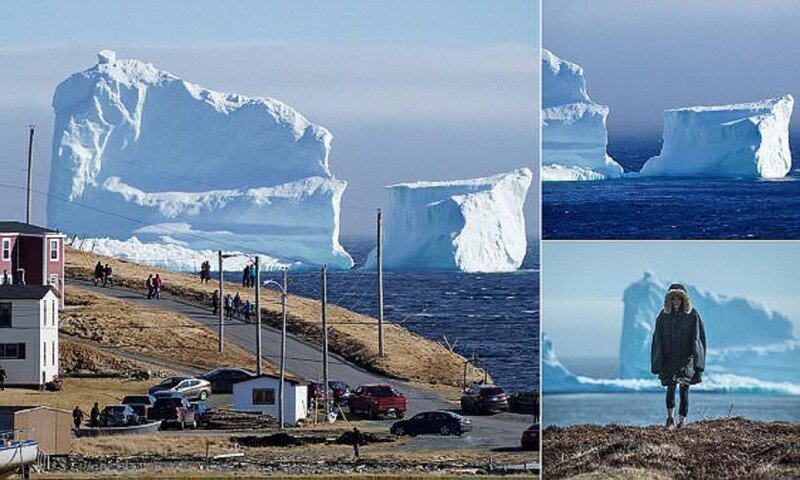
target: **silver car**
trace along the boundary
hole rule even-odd
[[[169,377],[159,384],[149,389],[149,394],[154,395],[161,393],[173,393],[171,392],[181,393],[189,399],[196,399],[204,402],[211,394],[212,390],[210,382],[202,379],[191,377]]]

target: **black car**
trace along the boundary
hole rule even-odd
[[[238,368],[219,368],[202,374],[198,377],[211,383],[212,393],[232,393],[233,384],[242,381],[254,378],[256,375],[249,371]]]
[[[124,397],[121,403],[124,405],[129,405],[141,418],[149,418],[149,412],[155,404],[155,398],[151,395],[131,395]]]
[[[428,412],[421,412],[408,419],[396,422],[390,428],[391,433],[398,436],[409,435],[413,436],[422,434],[461,435],[472,430],[472,425],[471,420],[453,412],[447,411],[432,411]]]
[[[100,415],[100,425],[104,427],[121,427],[134,425],[138,425],[140,422],[140,418],[130,405],[119,405],[114,405],[106,406]]]
[[[489,413],[505,411],[509,410],[508,396],[503,389],[496,385],[475,385],[466,393],[461,398],[461,408],[464,413]]]

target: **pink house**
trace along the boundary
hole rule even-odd
[[[4,284],[49,285],[54,287],[59,297],[60,308],[64,308],[64,242],[66,238],[64,234],[45,228],[20,222],[0,222],[0,285]]]

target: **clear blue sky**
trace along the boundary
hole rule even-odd
[[[561,242],[545,241],[542,250],[542,293],[542,328],[554,340],[559,357],[596,356],[617,357],[623,314],[622,294],[626,287],[642,278],[645,271],[650,270],[672,281],[690,283],[710,292],[747,297],[761,302],[786,315],[794,322],[796,331],[800,333],[800,298],[797,294],[797,286],[800,282],[800,242],[698,242],[690,241],[654,242]]]
[[[611,107],[608,123],[610,133],[620,135],[645,131],[660,135],[663,121],[661,116],[664,109],[683,106],[751,101],[789,93],[800,98],[800,62],[796,59],[800,48],[800,4],[794,0],[603,0],[548,0],[543,3],[542,37],[544,46],[563,58],[579,63],[585,68],[590,97]],[[792,130],[800,130],[800,109],[795,108]]]
[[[538,66],[535,61],[539,31],[537,2],[510,0],[502,1],[395,1],[283,2],[140,1],[3,3],[0,7],[0,151],[0,172],[8,182],[22,183],[27,133],[21,124],[37,123],[36,164],[40,166],[35,187],[45,189],[50,154],[52,113],[50,103],[55,86],[69,75],[94,65],[96,51],[105,48],[115,49],[119,58],[138,58],[188,80],[216,90],[276,97],[334,133],[331,158],[333,172],[350,183],[343,202],[347,205],[377,207],[384,201],[383,185],[406,181],[455,179],[492,174],[537,164]],[[372,213],[364,209],[343,209],[343,234],[373,232]],[[25,204],[21,196],[12,197],[0,190],[0,216],[21,215]],[[537,232],[536,190],[531,192],[527,206],[528,232]],[[43,221],[43,208],[37,207],[33,220]]]

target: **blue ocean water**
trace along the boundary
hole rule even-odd
[[[539,285],[538,242],[529,238],[527,254],[521,270],[511,273],[475,274],[459,272],[384,272],[384,314],[386,319],[405,326],[412,331],[429,339],[440,340],[445,336],[459,354],[470,357],[474,354],[483,361],[497,384],[510,391],[525,389],[538,389],[539,361]],[[328,302],[366,315],[377,316],[377,281],[375,273],[358,269],[374,246],[374,238],[352,237],[342,239],[343,245],[356,261],[356,268],[345,272],[330,271],[328,277]],[[289,292],[317,299],[321,298],[320,272],[291,272],[289,278]],[[279,280],[279,273],[265,273],[265,278]],[[230,274],[231,281],[239,281],[237,274]]]
[[[542,226],[544,239],[800,239],[800,133],[790,139],[795,166],[787,177],[780,180],[706,179],[629,179],[592,182],[547,182],[542,185]],[[647,159],[660,153],[661,139],[656,135],[639,137],[610,138],[608,151],[627,171],[638,171]]]
[[[660,393],[581,393],[577,394],[547,394],[543,396],[542,406],[544,426],[555,425],[563,426],[587,423],[641,425],[661,424],[666,418],[664,394]],[[720,393],[699,393],[690,391],[690,404],[689,421],[734,416],[740,416],[756,420],[800,422],[800,396]],[[563,362],[573,373],[596,378],[613,378],[618,374],[618,358],[596,357],[592,358],[563,358]]]

